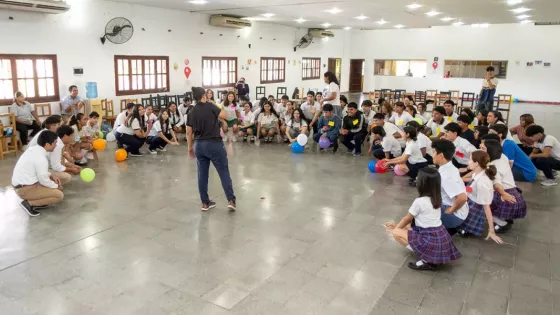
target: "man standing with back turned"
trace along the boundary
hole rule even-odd
[[[200,87],[193,87],[192,90],[196,104],[188,114],[187,123],[187,138],[189,154],[194,151],[197,160],[198,172],[198,186],[202,204],[201,211],[207,211],[215,207],[216,203],[208,198],[208,183],[210,162],[212,162],[218,173],[225,193],[228,200],[228,209],[232,211],[236,211],[236,198],[234,194],[232,181],[230,176],[227,155],[220,133],[220,123],[219,119],[224,119],[228,116],[224,110],[207,101],[205,90]]]

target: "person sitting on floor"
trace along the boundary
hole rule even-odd
[[[279,124],[280,118],[273,107],[272,103],[268,102],[263,105],[262,113],[261,111],[256,119],[257,125],[257,134],[263,136],[265,143],[272,142],[274,138],[277,134],[279,130]]]
[[[367,127],[368,132],[370,130],[372,125],[373,125],[373,118],[376,113],[372,109],[373,104],[372,101],[368,100],[364,100],[361,105],[361,110],[362,108],[363,115],[366,120],[368,129]],[[347,114],[347,108],[346,113],[345,117]]]
[[[256,132],[255,117],[252,111],[252,103],[247,101],[244,105],[239,117],[240,121],[238,136],[242,137],[243,141],[249,141],[254,140]]]
[[[545,186],[553,186],[557,185],[555,171],[560,170],[560,143],[554,136],[545,134],[544,128],[538,125],[531,125],[526,130],[526,135],[532,139],[534,143],[534,147],[533,151],[529,156],[536,168],[540,170],[544,173],[546,179],[540,183]]]
[[[133,157],[140,157],[144,155],[139,150],[144,144],[147,136],[153,127],[149,121],[146,129],[145,126],[144,116],[145,112],[144,107],[140,104],[136,104],[131,114],[127,116],[125,121],[116,131],[117,140],[126,146],[127,154]],[[149,130],[147,132],[143,129]]]
[[[18,160],[15,166],[11,182],[16,194],[24,200],[21,203],[22,208],[31,216],[36,216],[40,215],[39,210],[55,204],[63,200],[64,196],[62,182],[57,176],[49,172],[48,152],[52,152],[57,147],[57,135],[53,132],[49,130],[41,133],[37,141],[38,145],[28,149],[21,156]]]
[[[456,122],[451,122],[445,126],[446,133],[444,138],[454,143],[456,150],[453,159],[453,165],[459,169],[467,167],[468,160],[472,152],[477,149],[468,141],[460,136],[461,132],[461,128]]]
[[[343,137],[342,143],[345,145],[348,150],[348,153],[353,153],[354,157],[357,157],[361,155],[362,144],[365,139],[367,135],[367,130],[368,126],[367,121],[362,112],[357,109],[357,104],[354,102],[352,102],[347,105],[347,116],[344,117],[340,131]]]
[[[393,222],[389,222],[385,224],[386,230],[392,233],[395,240],[408,249],[416,253],[420,259],[415,263],[410,262],[407,267],[417,270],[433,270],[442,264],[447,264],[460,258],[461,254],[455,246],[450,235],[443,224],[440,216],[443,205],[442,200],[442,181],[437,170],[430,168],[423,168],[418,175],[418,183],[417,188],[419,197],[414,200],[406,216],[397,224]]]
[[[78,165],[83,165],[87,164],[87,160],[97,158],[92,154],[93,148],[92,141],[86,138],[84,132],[84,128],[87,124],[88,118],[85,114],[81,113],[77,113],[79,114],[72,116],[68,125],[74,129],[74,140],[72,144],[67,147],[68,151],[72,156]]]
[[[423,132],[422,134],[423,127],[418,122],[413,120],[407,123],[407,126],[410,126],[416,129],[417,129],[417,144],[421,151],[422,155],[426,160],[429,166],[433,164],[432,151],[432,142],[429,137],[427,137]]]
[[[521,149],[526,155],[530,155],[532,153],[534,145],[534,141],[526,135],[526,129],[530,126],[535,125],[534,117],[530,114],[522,114],[520,117],[520,124],[509,129],[511,135],[517,135],[520,142],[518,145]]]
[[[116,130],[123,124],[126,119],[127,116],[132,113],[133,110],[135,105],[134,103],[128,103],[126,107],[126,110],[119,113],[116,118],[114,124],[112,133],[114,134],[117,141],[117,147],[119,148],[123,148],[123,145],[118,141],[118,137],[116,135]]]
[[[372,153],[375,158],[379,160],[386,159],[392,159],[401,156],[402,150],[400,143],[395,139],[393,135],[387,134],[382,126],[375,126],[372,130],[373,140],[368,153]]]
[[[416,178],[419,170],[428,166],[427,160],[424,157],[417,143],[417,127],[405,126],[404,131],[406,139],[406,146],[402,156],[391,159],[385,159],[386,163],[384,164],[387,166],[394,165],[401,168],[402,172],[409,176],[409,185],[416,186]]]
[[[62,118],[61,115],[50,115],[52,116],[48,116],[42,124],[42,130],[37,133],[37,135],[30,140],[28,144],[28,147],[32,147],[37,145],[37,136],[43,132],[44,131],[49,130],[55,132],[62,122]]]
[[[390,122],[396,125],[399,129],[403,130],[406,125],[408,122],[413,120],[413,118],[409,113],[405,111],[405,106],[403,102],[397,102],[395,105],[394,110],[395,110],[393,114],[389,119],[389,123]]]
[[[470,129],[471,123],[472,123],[472,119],[467,115],[461,115],[457,117],[457,123],[461,128],[461,130],[460,137],[465,139],[474,146],[476,147],[477,143],[477,142],[474,136],[474,131]]]
[[[457,122],[458,114],[454,112],[455,103],[451,100],[447,100],[444,102],[444,106],[445,112],[444,119],[450,123],[453,122]]]
[[[169,117],[169,111],[166,109],[161,110],[158,118],[153,125],[147,138],[147,142],[149,145],[149,150],[150,154],[157,154],[157,151],[165,152],[167,144],[175,145],[179,145],[177,138],[173,130]]]
[[[378,113],[374,115],[373,121],[373,125],[383,127],[384,130],[387,135],[392,135],[400,144],[403,149],[406,145],[405,140],[403,135],[398,127],[392,123],[385,120],[385,118],[384,114]],[[378,144],[371,144],[373,145],[372,150],[378,149]]]
[[[302,110],[298,108],[293,111],[290,120],[287,121],[285,134],[288,139],[290,143],[294,143],[299,135],[302,134],[309,137],[309,133],[307,123],[304,118]]]
[[[338,149],[338,138],[340,130],[342,123],[341,118],[333,113],[333,106],[330,104],[325,104],[322,108],[323,113],[319,118],[317,127],[318,132],[313,134],[313,139],[318,144],[321,137],[325,137],[329,139],[332,147],[333,147],[333,153],[336,153]],[[321,147],[320,151],[325,151]]]
[[[15,93],[14,103],[11,105],[10,110],[15,116],[16,122],[16,129],[19,133],[19,137],[22,145],[22,149],[25,151],[28,146],[28,141],[29,137],[33,138],[41,129],[41,122],[37,114],[33,105],[25,100],[25,97],[23,93],[19,91]],[[28,133],[30,129],[33,132],[29,135]]]
[[[315,93],[311,90],[307,92],[307,101],[300,105],[300,108],[303,112],[309,128],[312,128],[314,135],[318,132],[317,126],[317,122],[321,114],[321,107],[319,103],[315,101]]]
[[[445,118],[445,108],[440,106],[436,106],[432,113],[432,117],[426,125],[429,131],[430,138],[433,140],[442,138],[445,134],[444,128],[449,122]]]
[[[49,164],[55,175],[60,178],[63,184],[70,181],[71,177],[64,174],[65,173],[76,175],[80,174],[82,168],[74,163],[72,157],[64,148],[71,145],[74,139],[74,129],[67,125],[61,125],[55,130],[58,137],[57,146],[49,155]]]

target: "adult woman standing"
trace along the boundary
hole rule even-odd
[[[325,88],[325,93],[324,98],[320,101],[320,105],[329,104],[333,105],[333,113],[338,116],[342,118],[342,109],[340,101],[340,85],[334,73],[330,71],[324,72],[324,81],[327,85]]]

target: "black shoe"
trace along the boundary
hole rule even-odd
[[[506,232],[511,229],[512,225],[512,224],[509,223],[504,226],[499,225],[495,223],[494,222],[495,226],[494,229],[496,234],[501,234]]]
[[[203,211],[207,211],[215,207],[216,207],[216,203],[212,201],[211,200],[208,204],[204,204],[204,202],[201,209]]]
[[[333,146],[333,154],[337,152],[339,147],[338,143],[335,143]]]
[[[438,266],[439,265],[429,263],[422,261],[422,263],[421,265],[417,265],[417,263],[411,262],[409,262],[408,267],[415,270],[431,270],[429,271],[436,270]]]
[[[410,185],[408,186],[414,187],[418,186],[417,185],[415,180],[414,179],[410,179],[408,184]]]
[[[27,200],[23,200],[20,205],[21,205],[23,209],[27,212],[29,216],[33,217],[41,215],[40,214],[40,212],[36,211],[34,206],[30,205],[28,201]]]
[[[44,205],[42,206],[34,206],[32,207],[36,210],[42,210],[50,207],[50,205]]]
[[[456,229],[456,230],[458,235],[462,237],[467,237],[471,235],[472,234],[468,232],[463,229],[459,228]]]
[[[230,200],[228,203],[228,206],[227,206],[230,211],[236,211],[236,202],[234,200]]]

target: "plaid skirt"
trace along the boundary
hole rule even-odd
[[[439,227],[423,228],[416,226],[414,226],[412,230],[408,231],[408,241],[411,247],[420,257],[420,258],[429,263],[440,264],[449,263],[461,257],[461,255],[453,243],[451,237],[444,226],[440,225]]]
[[[501,200],[501,196],[498,192],[494,192],[493,200],[491,205],[491,209],[494,216],[503,220],[524,218],[526,215],[527,206],[525,201],[521,194],[521,190],[517,188],[506,189],[505,191],[515,197],[516,201],[515,203],[511,203]]]
[[[477,236],[481,236],[483,232],[485,219],[485,214],[483,205],[478,204],[468,198],[468,203],[469,211],[468,215],[464,222],[460,227],[461,228],[466,231]]]

